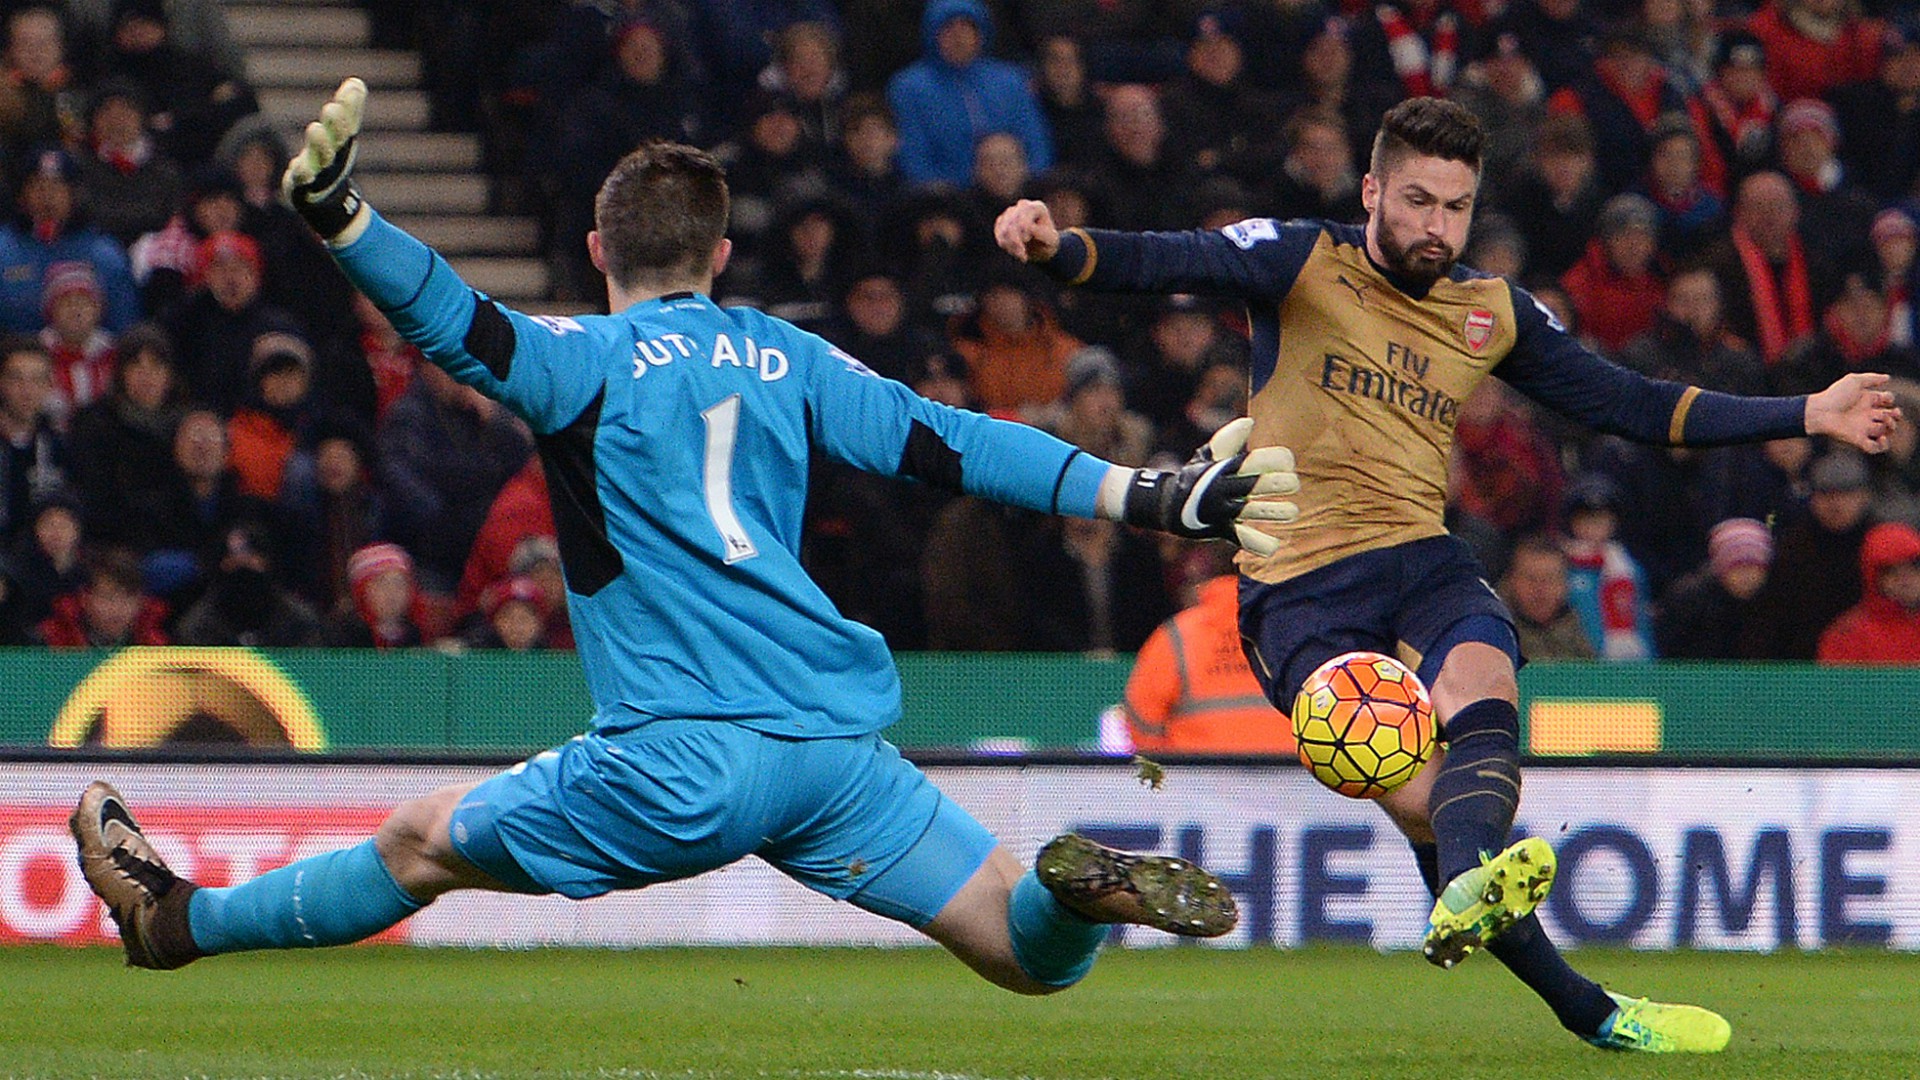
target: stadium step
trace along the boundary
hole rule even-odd
[[[429,124],[429,101],[425,91],[414,89],[387,89],[370,96],[362,127],[370,131],[410,130],[423,132]],[[331,87],[263,88],[257,92],[262,112],[271,118],[279,129],[301,131],[326,101]]]
[[[369,22],[365,13],[351,6],[314,3],[242,3],[227,5],[226,12],[231,29],[237,41],[248,48],[278,46],[316,48],[321,47],[357,47],[366,45],[369,35]]]
[[[514,298],[544,295],[547,284],[547,268],[543,260],[535,258],[521,258],[486,256],[456,256],[447,260],[469,286],[504,302],[513,303]]]
[[[417,214],[395,213],[388,216],[396,225],[446,255],[526,255],[537,250],[539,239],[538,223],[533,218],[446,214]]]
[[[419,85],[422,60],[416,55],[407,51],[354,48],[291,48],[258,46],[249,49],[247,55],[247,78],[253,86],[278,88],[307,87],[330,91],[347,75],[357,75],[376,91],[393,88],[413,88]]]
[[[361,173],[356,170],[357,183],[366,199],[383,212],[445,214],[453,213],[484,214],[488,203],[488,185],[485,176],[468,173],[411,173],[383,172]]]
[[[475,173],[481,169],[481,145],[478,135],[462,133],[405,132],[384,132],[359,144],[357,168],[374,172],[450,172]]]

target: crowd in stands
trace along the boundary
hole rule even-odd
[[[1888,372],[1910,420],[1919,420],[1920,10],[1882,0],[1268,0],[365,0],[377,44],[421,51],[437,127],[481,131],[498,210],[538,216],[557,303],[605,304],[582,244],[600,177],[640,141],[669,138],[713,148],[730,169],[735,254],[716,296],[789,319],[933,399],[1033,423],[1124,465],[1184,455],[1247,403],[1243,314],[1206,296],[1128,297],[1065,290],[994,249],[992,217],[1018,197],[1044,198],[1063,227],[1216,228],[1248,217],[1360,219],[1359,181],[1379,116],[1405,95],[1446,94],[1476,111],[1491,136],[1468,264],[1520,282],[1598,352],[1647,374],[1739,393],[1807,393],[1854,369]],[[0,231],[0,641],[98,645],[137,641],[566,647],[569,639],[545,482],[524,426],[421,359],[350,287],[275,193],[286,147],[262,118],[215,0],[11,0],[0,84],[0,168],[15,218]],[[1515,609],[1530,657],[1920,660],[1920,445],[1909,422],[1874,460],[1803,440],[1698,450],[1640,447],[1575,429],[1490,380],[1460,411],[1449,516]],[[1111,524],[1043,518],[819,462],[809,504],[804,558],[835,603],[903,649],[1133,651],[1210,576],[1180,549]]]

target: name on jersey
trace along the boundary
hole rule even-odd
[[[730,335],[719,333],[706,353],[715,369],[724,365],[757,372],[761,382],[773,382],[785,377],[790,369],[789,359],[782,349],[759,346],[752,338],[743,335],[738,345]],[[700,348],[697,342],[683,334],[672,333],[634,342],[633,379],[641,379],[649,368],[664,366],[678,359],[693,359],[700,355]]]
[[[1320,385],[1325,390],[1374,399],[1404,410],[1418,417],[1451,429],[1456,423],[1460,403],[1445,391],[1425,385],[1424,380],[1430,368],[1431,358],[1398,343],[1388,343],[1383,363],[1361,362],[1331,353],[1324,354]]]

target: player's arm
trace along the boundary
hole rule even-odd
[[[1293,520],[1298,507],[1282,498],[1298,489],[1291,452],[1279,446],[1246,452],[1247,421],[1232,424],[1178,470],[1131,469],[1111,464],[1035,428],[931,402],[896,381],[881,378],[843,352],[817,339],[819,347],[807,374],[811,441],[838,460],[875,473],[903,476],[1015,506],[1051,514],[1115,520],[1191,538],[1227,538],[1257,552],[1269,552],[1277,543],[1249,523]]]
[[[439,254],[379,216],[356,191],[351,178],[367,88],[358,78],[347,79],[306,130],[304,144],[283,176],[283,192],[295,209],[320,236],[351,282],[369,297],[405,338],[458,380],[504,403],[542,434],[561,429],[581,415],[601,388],[597,367],[584,355],[595,347],[590,335],[570,321],[542,323],[498,304],[469,287]]]
[[[1525,394],[1600,431],[1652,444],[1708,446],[1811,435],[1831,436],[1871,453],[1886,450],[1890,431],[1900,417],[1883,375],[1850,374],[1816,395],[1787,397],[1750,397],[1726,394],[1668,381],[1655,380],[1605,360],[1575,341],[1526,291],[1511,285],[1517,329],[1516,345],[1492,372]]]
[[[1073,228],[1057,230],[1044,202],[1023,199],[1001,213],[995,224],[995,239],[1001,248],[1068,284],[1125,291],[1214,293],[1241,296],[1281,296],[1290,289],[1322,231],[1317,224],[1251,219],[1217,231],[1133,232]]]

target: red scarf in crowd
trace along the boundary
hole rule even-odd
[[[1408,96],[1445,96],[1458,70],[1459,19],[1451,12],[1442,13],[1432,20],[1429,27],[1431,41],[1425,39],[1398,8],[1384,4],[1377,7],[1375,13],[1387,39],[1388,50],[1396,72]]]
[[[1747,277],[1762,357],[1769,364],[1776,363],[1791,342],[1813,332],[1815,324],[1804,250],[1797,234],[1789,237],[1785,279],[1786,294],[1784,311],[1772,264],[1744,229],[1735,224],[1730,233]]]

